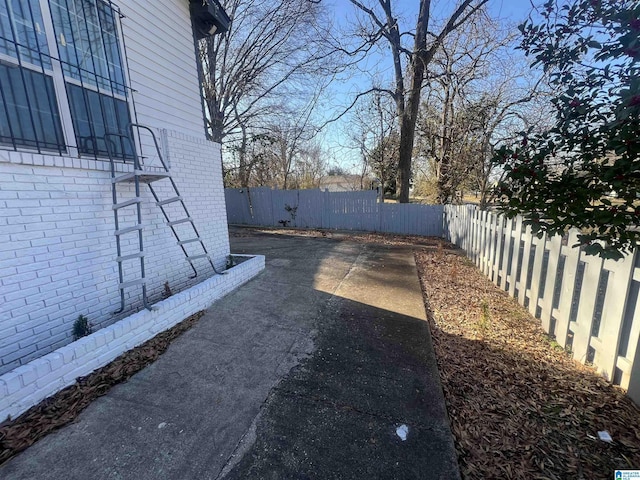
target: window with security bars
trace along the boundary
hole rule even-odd
[[[133,158],[134,145],[118,135],[128,135],[127,126],[131,121],[127,87],[119,36],[119,15],[117,9],[111,2],[103,0],[0,0],[0,125],[0,144],[17,149],[23,148],[64,153],[77,153],[84,156],[102,157]]]

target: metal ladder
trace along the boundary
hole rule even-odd
[[[194,272],[190,279],[197,277],[198,273],[193,262],[206,257],[215,274],[221,275],[225,273],[217,270],[193,220],[163,157],[154,131],[145,125],[132,124],[128,125],[131,135],[109,133],[104,136],[111,167],[111,182],[117,253],[116,261],[118,266],[120,298],[121,302],[120,308],[114,314],[121,313],[125,308],[125,289],[141,285],[144,308],[151,309],[147,296],[144,257],[143,230],[140,189],[141,182],[147,184],[156,204],[161,210],[166,223],[171,230],[177,243]],[[158,158],[164,171],[149,171],[144,169],[144,157],[133,154],[133,172],[116,175],[113,146],[113,139],[117,138],[124,153],[124,142],[128,142],[135,153],[134,139],[136,130],[146,130],[152,137]],[[120,227],[120,210],[133,207],[136,208],[135,223],[124,228]],[[122,255],[122,242],[124,238],[137,232],[137,252]],[[139,260],[139,279],[124,281],[125,267],[133,260]],[[119,199],[117,186],[122,183],[133,183],[135,187],[135,196],[127,199]],[[161,199],[151,183],[169,181],[173,194],[167,198]],[[188,238],[182,239],[176,226],[188,223],[192,229],[187,228]],[[173,212],[176,218],[171,219],[166,207],[171,204],[179,204],[178,212]],[[200,247],[201,252],[191,255],[185,246],[189,244]]]

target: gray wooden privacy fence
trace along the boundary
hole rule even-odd
[[[628,395],[640,405],[640,353],[638,347],[640,336],[640,308],[638,301],[640,286],[640,253],[636,251],[618,262],[585,255],[580,249],[571,247],[577,242],[577,231],[571,231],[566,236],[538,237],[532,234],[529,227],[523,226],[521,218],[507,219],[501,215],[479,210],[472,206],[446,206],[444,210],[445,238],[463,249],[483,273],[527,308],[531,314],[540,319],[543,327],[563,347],[571,351],[575,360],[592,364],[607,379],[628,390]]]
[[[378,203],[376,191],[336,192],[325,192],[318,190],[274,190],[267,187],[238,189],[225,189],[225,194],[228,223],[235,224],[262,226],[286,226],[295,227],[366,231],[442,237],[443,233],[443,206],[411,204],[394,204]]]

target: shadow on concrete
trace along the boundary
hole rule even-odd
[[[357,479],[406,479],[457,478],[457,465],[431,346],[428,325],[424,321],[350,301],[341,299],[336,301],[339,314],[321,323],[316,341],[318,347],[312,356],[293,369],[270,393],[258,423],[255,442],[225,478],[232,479],[307,479],[316,478]],[[408,438],[404,442],[396,433],[396,428],[403,424],[409,427]]]

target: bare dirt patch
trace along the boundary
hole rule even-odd
[[[427,237],[412,235],[400,235],[380,233],[360,232],[330,230],[310,229],[251,227],[237,227],[230,231],[230,236],[238,238],[242,237],[253,236],[258,233],[277,235],[296,236],[316,238],[323,238],[344,241],[349,241],[361,243],[372,243],[388,245],[401,245],[420,246],[428,248],[443,248],[449,251],[454,251],[455,247],[438,237]]]

